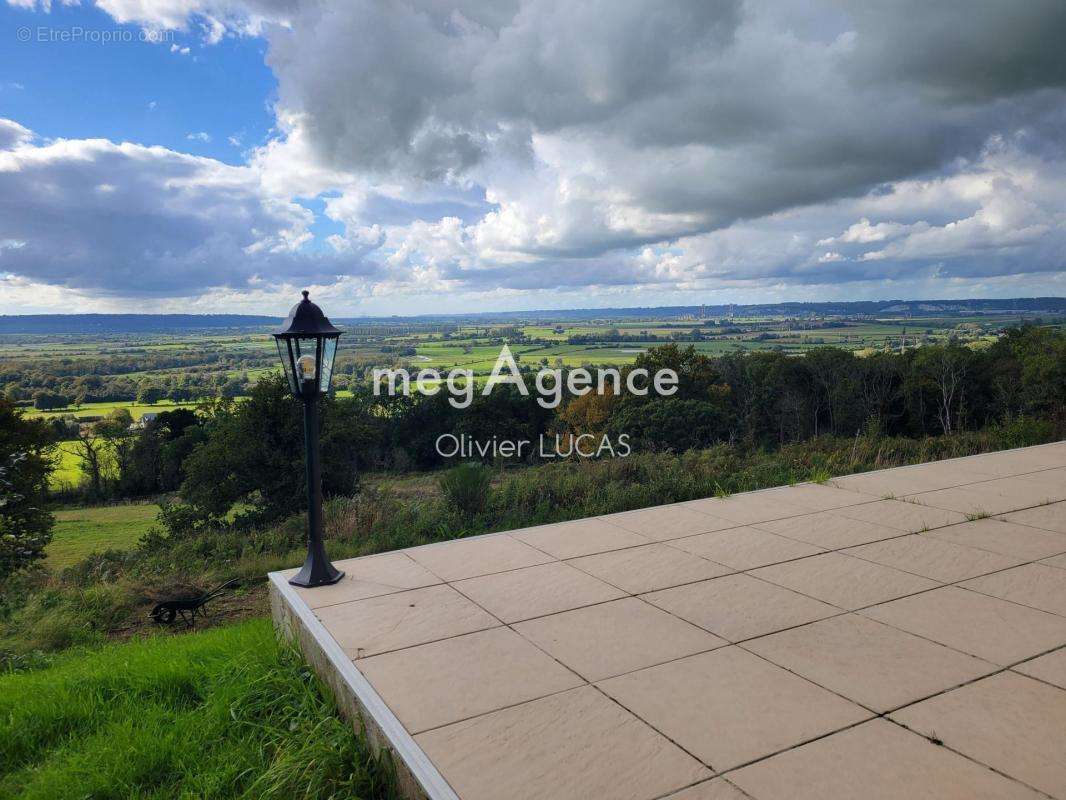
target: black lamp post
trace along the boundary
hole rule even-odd
[[[305,289],[302,301],[293,306],[284,324],[273,333],[285,373],[294,396],[303,402],[307,490],[308,494],[308,553],[302,569],[288,582],[296,586],[311,587],[334,584],[345,575],[332,565],[325,551],[322,536],[322,501],[319,456],[318,401],[329,389],[340,330],[332,325],[318,306],[310,301]]]

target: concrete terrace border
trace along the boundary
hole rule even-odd
[[[275,572],[268,575],[271,609],[276,629],[289,640],[297,644],[320,678],[331,687],[340,712],[353,723],[360,722],[364,727],[368,739],[376,753],[386,748],[393,756],[402,795],[413,800],[459,800],[458,796],[367,680],[357,669],[323,625],[281,574]]]
[[[291,571],[269,573],[268,585],[273,619],[279,635],[295,643],[321,680],[331,688],[341,714],[351,722],[362,726],[374,751],[388,750],[395,766],[401,795],[410,800],[460,800],[459,795],[408,730],[302,597],[287,581]],[[887,475],[902,469],[949,462],[961,468],[982,457],[1039,451],[1046,448],[1062,448],[1066,442],[1051,442],[1045,444],[950,458],[899,467],[890,467],[854,474],[858,476]],[[962,482],[971,486],[1056,468],[1047,466],[1000,475],[984,473],[987,477]],[[878,502],[883,499],[867,490],[835,485],[834,480],[851,476],[836,476],[826,484],[839,491],[849,491],[866,497],[855,506]],[[542,526],[531,528],[492,532],[463,538],[463,542],[510,537]],[[768,487],[736,494],[732,497],[755,496],[787,487]],[[690,506],[694,501],[681,501],[651,508],[663,510]],[[914,492],[910,492],[901,499],[927,509],[937,508],[912,499]],[[423,545],[419,549],[446,547],[454,542],[446,541]],[[612,515],[588,518],[611,522]],[[452,581],[440,577],[440,583],[448,587]],[[827,553],[848,548],[825,548]],[[951,581],[936,581],[943,586],[955,583]],[[807,509],[803,515],[823,512]],[[747,570],[735,569],[734,574],[745,574]],[[842,616],[858,612],[843,610]],[[568,559],[560,556],[557,563],[563,563]],[[502,627],[511,628],[510,624],[503,620]],[[663,544],[651,538],[648,543]]]

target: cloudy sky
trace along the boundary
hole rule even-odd
[[[0,313],[127,310],[281,312],[304,286],[337,315],[801,300],[1066,295],[1066,1],[1051,0],[294,0],[0,0]]]

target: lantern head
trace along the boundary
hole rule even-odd
[[[319,307],[308,299],[309,291],[303,290],[303,299],[293,307],[283,325],[273,332],[281,362],[293,394],[300,399],[310,399],[329,392],[337,345],[341,330],[332,325]]]

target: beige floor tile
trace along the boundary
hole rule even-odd
[[[592,687],[583,687],[421,734],[414,738],[463,800],[583,800],[598,798],[617,800],[651,800],[710,776],[708,770],[657,732]]]
[[[1022,525],[990,519],[981,519],[931,531],[923,535],[943,540],[1030,560],[1037,560],[1066,552],[1066,538],[1061,534],[1053,533]]]
[[[597,518],[592,518],[531,528],[517,531],[512,534],[515,538],[528,544],[559,559],[565,559],[645,544],[650,541],[644,537]]]
[[[335,562],[336,567],[345,572],[344,578],[336,584],[312,588],[294,587],[298,595],[312,609],[441,583],[440,579],[419,565],[401,551]],[[292,577],[298,570],[294,569],[281,573],[286,577]]]
[[[805,516],[760,523],[756,527],[790,538],[803,541],[827,549],[837,549],[900,536],[902,532],[896,529],[846,517],[834,512],[821,512]]]
[[[878,471],[870,473],[863,473],[832,478],[829,483],[835,488],[867,494],[881,499],[901,496],[927,487],[917,478],[908,476],[904,474],[894,474],[890,471]]]
[[[1066,458],[1063,454],[1066,450],[1056,453],[1053,447],[1045,446],[1037,446],[1018,451],[1006,451],[995,453],[988,453],[969,457],[964,460],[967,465],[973,464],[973,469],[999,476],[1017,475],[1060,468],[1066,464]]]
[[[1002,517],[1006,521],[1060,533],[1066,534],[1066,502],[1060,502],[1009,513]]]
[[[970,487],[982,491],[989,491],[1018,502],[1019,507],[1038,507],[1066,500],[1066,470],[1049,473],[1045,472],[1015,477],[1000,478]]]
[[[881,496],[841,489],[828,484],[804,483],[760,492],[761,495],[765,495],[792,505],[798,506],[814,511],[825,511],[879,500]]]
[[[868,473],[864,473],[832,479],[831,483],[839,488],[862,492],[881,498],[888,497],[899,497],[918,492],[937,490],[970,484],[997,477],[993,474],[973,469],[963,469],[954,461],[909,466]]]
[[[948,747],[1055,797],[1066,797],[1066,691],[1008,671],[982,680],[893,713],[891,717],[921,734],[938,738]]]
[[[572,688],[584,683],[579,677],[510,629],[500,627],[359,660],[354,662],[408,730],[415,733]]]
[[[404,551],[413,559],[446,581],[453,581],[545,563],[554,560],[551,556],[507,535],[494,535],[478,538],[437,543]]]
[[[730,568],[663,544],[651,544],[644,546],[631,548],[574,559],[567,563],[593,575],[629,593],[637,594],[703,580],[733,572]]]
[[[895,569],[838,553],[827,553],[809,558],[754,570],[751,575],[842,608],[853,610],[936,587],[937,582]]]
[[[619,600],[527,621],[514,626],[516,631],[589,681],[599,680],[725,645],[726,641],[636,598],[624,598]]]
[[[724,638],[735,642],[800,625],[840,613],[838,608],[746,575],[733,575],[643,595],[643,599]]]
[[[1066,571],[1042,564],[1028,564],[964,582],[963,586],[982,593],[1066,617]]]
[[[724,778],[718,778],[703,782],[671,795],[663,800],[750,800],[750,796],[742,792]]]
[[[625,593],[580,570],[563,563],[557,562],[459,581],[455,584],[456,588],[496,616],[508,623],[573,609],[622,597]]]
[[[1062,496],[1066,491],[1066,466],[1053,469],[1043,470],[1019,475],[1015,478],[1018,482],[1042,486],[1059,495],[1058,502],[1066,499]]]
[[[737,527],[737,523],[730,520],[717,518],[691,509],[681,505],[672,505],[642,509],[599,518],[641,535],[651,541],[663,541],[728,528]]]
[[[744,647],[793,672],[878,712],[890,710],[964,683],[999,669],[996,665],[854,614],[828,619],[746,642]]]
[[[730,774],[729,779],[757,800],[1037,800],[1043,796],[1022,785],[884,720],[874,720],[754,764]]]
[[[855,723],[869,716],[869,712],[738,647],[726,647],[600,682],[600,688],[646,722],[717,771],[725,770]]]
[[[959,581],[1018,565],[1023,559],[966,546],[919,534],[912,534],[903,537],[846,549],[843,553],[947,583]]]
[[[970,485],[910,495],[906,497],[908,501],[930,507],[955,511],[968,516],[979,516],[996,515],[1023,508],[1032,504],[1016,498],[1004,496],[991,491],[977,488],[983,484]]]
[[[864,521],[910,533],[933,529],[966,521],[966,516],[958,512],[932,508],[898,500],[884,500],[873,503],[839,509],[836,513],[843,516]]]
[[[1066,569],[1066,553],[1040,560],[1042,561],[1040,563],[1062,569]]]
[[[1017,665],[1013,669],[1018,672],[1044,681],[1066,689],[1066,647]]]
[[[863,610],[861,614],[1003,666],[1009,665],[1066,643],[1066,620],[1054,615],[953,586],[947,586],[933,591],[901,599]]]
[[[668,545],[738,570],[744,570],[799,558],[823,552],[821,548],[751,527],[742,527],[710,533],[670,541]]]
[[[446,584],[350,602],[318,609],[315,613],[330,633],[350,658],[358,658],[447,638],[496,626],[500,622]]]
[[[747,525],[760,522],[812,513],[809,508],[791,504],[765,496],[763,492],[737,494],[727,498],[713,498],[689,502],[686,506],[695,510],[732,521],[739,525]]]

